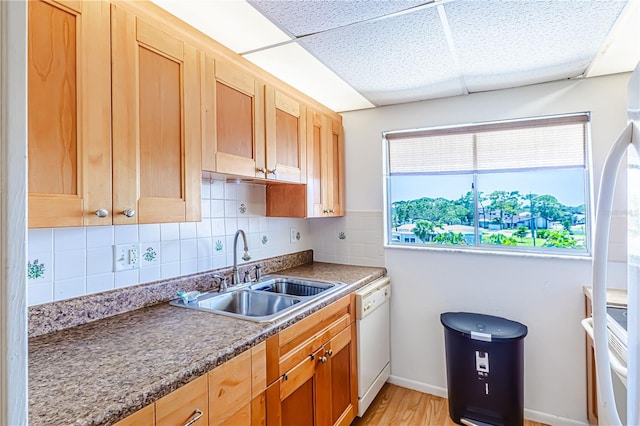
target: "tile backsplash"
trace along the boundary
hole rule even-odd
[[[30,306],[184,275],[233,265],[233,239],[237,229],[243,229],[247,234],[249,250],[253,261],[313,248],[309,219],[265,218],[265,186],[245,183],[228,183],[222,180],[202,178],[202,222],[43,229],[31,229],[28,233],[28,302]],[[140,244],[140,268],[114,272],[113,244]],[[290,228],[296,228],[302,238],[294,242],[290,242]],[[241,263],[242,246],[237,260]]]
[[[347,211],[345,217],[312,219],[310,228],[313,239],[314,261],[369,266],[384,266],[383,233],[383,221],[382,212],[374,211]]]

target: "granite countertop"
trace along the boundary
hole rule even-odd
[[[627,306],[627,291],[622,289],[607,289],[607,293],[606,296],[607,300],[607,304],[611,305],[622,306]],[[592,286],[583,286],[583,291],[587,298],[592,299]]]
[[[74,327],[29,338],[29,425],[103,425],[112,424],[155,401],[299,320],[386,273],[384,268],[355,266],[321,263],[310,263],[276,272],[280,274],[324,280],[337,280],[348,284],[344,289],[272,323],[257,323],[190,309],[175,307],[162,303]]]

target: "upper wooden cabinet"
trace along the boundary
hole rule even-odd
[[[345,183],[344,160],[344,141],[342,125],[341,121],[335,118],[329,118],[326,130],[326,144],[324,154],[321,158],[326,160],[321,166],[324,173],[322,174],[323,196],[323,215],[336,216],[344,216],[345,212],[345,200],[344,191]]]
[[[247,73],[224,61],[207,54],[203,56],[202,67],[204,71],[202,75],[203,98],[202,119],[203,136],[202,147],[202,166],[204,170],[225,174],[287,182],[304,183],[306,179],[306,127],[305,108],[299,102],[269,86]]]
[[[121,7],[102,1],[60,1],[38,0],[29,2],[28,119],[29,228],[194,221],[200,220],[201,163],[200,158],[200,62],[197,50]]]
[[[114,175],[113,194],[114,224],[176,222],[200,220],[201,157],[200,146],[200,54],[195,48],[119,6],[112,5],[111,17],[112,27],[112,83],[113,171]],[[134,216],[127,215],[131,210],[138,211]]]
[[[341,120],[337,118],[315,112],[311,112],[308,118],[308,176],[307,201],[308,217],[344,216],[344,143]]]
[[[306,185],[267,185],[267,205],[266,212],[267,216],[288,217],[306,217],[310,218],[340,216],[344,216],[344,143],[341,120],[337,117],[327,115],[307,108],[306,123],[307,160],[306,165],[307,176]]]
[[[203,126],[202,155],[202,168],[208,171],[250,177],[265,177],[259,169],[263,168],[265,163],[264,130],[264,84],[223,61],[216,60],[210,55],[204,55],[202,80],[203,94],[202,120]]]
[[[111,104],[109,3],[100,1],[37,1],[28,1],[28,185],[29,201],[28,224],[30,228],[111,224],[111,217],[99,217],[94,213],[103,208],[108,215],[111,209],[111,161],[110,120]]]
[[[306,109],[301,103],[267,85],[265,99],[266,156],[266,177],[273,180],[297,183],[305,183],[307,179],[306,174],[306,150],[307,146],[306,137]]]

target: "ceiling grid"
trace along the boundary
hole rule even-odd
[[[631,71],[640,58],[640,8],[637,0],[290,0],[152,0],[169,11],[293,86],[335,110],[342,111],[445,97],[567,79]]]

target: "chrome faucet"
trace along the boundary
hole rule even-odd
[[[238,229],[234,236],[233,253],[234,259],[232,273],[232,281],[231,285],[235,285],[241,282],[239,277],[237,265],[237,248],[238,236],[242,235],[243,240],[244,244],[244,254],[242,258],[245,262],[251,259],[251,257],[248,252],[248,246],[245,232],[241,229]]]

